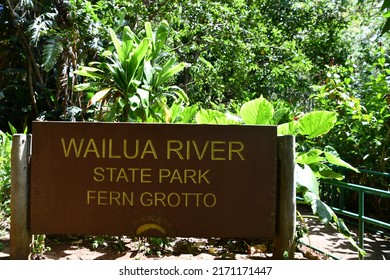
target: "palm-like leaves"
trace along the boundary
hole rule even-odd
[[[89,106],[103,100],[113,100],[112,108],[121,109],[121,120],[135,120],[140,118],[143,121],[147,121],[150,111],[163,111],[165,105],[162,99],[165,96],[170,95],[187,102],[188,98],[182,90],[175,86],[163,88],[162,86],[173,76],[182,70],[187,65],[184,63],[177,63],[175,58],[169,59],[162,67],[158,65],[169,31],[169,26],[165,20],[159,26],[154,33],[149,22],[145,24],[146,37],[142,39],[138,38],[128,27],[124,27],[121,40],[117,36],[113,30],[109,30],[114,49],[113,51],[107,50],[101,56],[106,60],[103,62],[92,62],[88,66],[80,67],[75,73],[88,79],[88,82],[81,84],[76,87],[77,90],[98,89],[89,102]],[[116,119],[113,113],[108,115],[111,121]]]

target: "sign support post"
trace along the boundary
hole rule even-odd
[[[31,135],[19,134],[14,134],[12,143],[11,167],[11,216],[10,239],[10,259],[15,260],[27,260],[30,253],[30,245],[32,241],[32,236],[29,229],[29,215],[28,211],[29,207],[29,160],[31,153]]]
[[[295,160],[294,152],[295,150],[295,136],[290,135],[278,137],[278,181],[279,187],[278,191],[277,210],[276,237],[274,243],[274,251],[273,255],[274,259],[294,259],[295,243],[296,213],[296,193],[294,172]]]

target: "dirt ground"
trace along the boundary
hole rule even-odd
[[[121,238],[109,236],[101,237],[74,235],[57,235],[46,237],[45,242],[46,251],[39,254],[31,254],[30,259],[39,260],[145,260],[219,260],[224,259],[245,260],[272,259],[272,244],[268,243],[261,243],[257,244],[255,241],[243,240],[230,240],[210,239],[188,238],[179,238],[169,239],[169,243],[165,247],[149,243],[154,240],[144,238],[135,240],[123,236]],[[299,246],[295,254],[295,259],[327,259],[327,257],[305,246]],[[7,236],[3,236],[0,242],[5,245],[0,255],[0,259],[9,259],[9,240]]]
[[[190,260],[211,260],[226,259],[245,260],[272,259],[272,243],[255,240],[181,238],[161,239],[134,238],[110,236],[64,235],[53,235],[45,237],[45,243],[34,247],[36,252],[29,257],[36,260],[165,260],[169,259]],[[302,243],[298,245],[295,254],[295,259],[311,259],[315,260],[342,259],[358,259],[357,251],[342,235],[332,228],[325,226],[315,219],[306,218],[305,222],[308,228],[308,235],[301,238]],[[390,235],[383,233],[370,233],[365,235],[365,250],[367,254],[364,259],[373,260],[390,260]],[[9,259],[9,223],[3,221],[0,225],[0,260]],[[356,241],[356,234],[353,235]]]
[[[58,235],[54,236],[47,236],[45,240],[45,251],[39,254],[31,254],[29,259],[40,260],[172,260],[219,260],[223,259],[244,260],[272,259],[272,243],[258,243],[247,240],[230,240],[187,238],[181,238],[169,239],[169,243],[164,247],[150,244],[148,239],[140,239],[136,240],[125,237],[118,238],[109,236],[101,237],[70,235]],[[315,260],[329,260],[334,259],[328,253],[340,259],[359,259],[356,250],[345,240],[333,235],[327,235],[318,231],[303,239],[308,246],[302,244],[298,245],[294,258],[300,260],[310,259]],[[367,253],[365,259],[382,260],[390,260],[390,237],[374,235],[366,238],[365,249]],[[9,235],[3,235],[0,239],[0,260],[9,259]],[[309,245],[319,248],[322,252],[312,249]]]

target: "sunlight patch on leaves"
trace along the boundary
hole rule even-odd
[[[323,154],[323,151],[318,149],[311,149],[310,151],[306,153],[302,153],[297,156],[296,161],[297,163],[310,165],[310,164],[322,162],[326,159],[320,155]]]
[[[227,115],[221,112],[214,110],[210,110],[212,109],[207,110],[201,109],[196,115],[196,122],[199,124],[239,124],[238,120],[232,118],[228,118]]]
[[[311,168],[307,165],[304,165],[304,168],[301,168],[297,163],[295,166],[295,172],[296,182],[298,185],[306,188],[311,192],[319,196],[319,184],[315,175]]]
[[[337,118],[335,112],[323,111],[313,111],[303,116],[299,121],[300,126],[299,127],[300,134],[305,135],[309,138],[314,138],[321,135],[326,134],[329,130],[333,128],[336,122]]]
[[[250,101],[243,104],[240,110],[240,115],[244,122],[248,124],[269,125],[273,117],[274,111],[273,105],[267,100],[262,96],[261,97]]]
[[[350,169],[358,173],[359,173],[358,169],[355,168],[351,165],[340,158],[338,153],[337,152],[334,148],[330,146],[326,146],[324,151],[327,161],[332,164]]]
[[[299,127],[299,122],[295,121],[291,121],[291,122],[281,124],[277,126],[277,132],[278,136],[287,135],[295,135],[298,133]]]

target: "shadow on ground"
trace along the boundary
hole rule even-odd
[[[304,218],[305,222],[309,229],[309,235],[301,239],[303,241],[308,244],[331,254],[341,259],[355,260],[359,259],[358,253],[352,244],[332,227],[330,226],[326,226],[317,219],[311,218]],[[364,249],[366,252],[365,260],[390,260],[390,236],[378,233],[366,233],[364,237]],[[349,228],[353,235],[353,239],[357,242],[357,229],[353,227],[349,226]],[[300,210],[302,214],[310,213],[308,209],[302,207]]]

